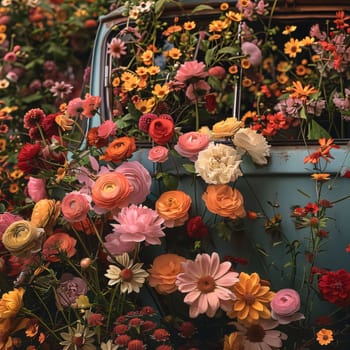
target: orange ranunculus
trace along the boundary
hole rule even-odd
[[[0,300],[0,320],[7,319],[13,317],[18,313],[22,306],[23,302],[23,295],[25,291],[23,288],[14,288],[14,290],[8,292],[3,294]]]
[[[174,254],[163,254],[156,257],[153,262],[152,267],[148,270],[149,274],[148,281],[151,287],[154,287],[159,294],[169,294],[177,290],[177,286],[175,285],[176,277],[179,273],[183,272],[182,268],[181,263],[187,261],[184,257]]]
[[[118,172],[109,172],[103,174],[97,179],[92,188],[92,198],[95,204],[99,207],[103,209],[111,210],[123,207],[127,205],[127,200],[129,196],[133,189],[128,180],[126,176]]]
[[[184,192],[179,190],[174,190],[165,192],[160,196],[156,202],[155,206],[159,216],[165,220],[164,225],[167,227],[172,227],[179,226],[183,225],[188,218],[188,212],[190,208],[192,201],[190,197]]]
[[[109,144],[105,150],[105,154],[100,157],[101,160],[118,162],[128,158],[132,155],[132,153],[136,151],[136,147],[135,140],[133,137],[124,136],[126,137],[121,137],[116,139]]]
[[[31,219],[31,223],[40,228],[44,228],[45,232],[50,235],[60,213],[60,202],[52,199],[40,199],[35,205],[33,209]]]
[[[56,233],[47,238],[48,239],[44,242],[42,250],[43,258],[48,261],[53,262],[59,262],[60,260],[59,254],[62,253],[66,255],[69,258],[75,255],[76,251],[75,245],[77,241],[67,233],[60,232]]]
[[[233,219],[242,218],[246,216],[246,212],[244,208],[244,203],[242,194],[236,189],[229,186],[229,185],[224,184],[222,185],[209,185],[206,190],[207,191],[203,193],[202,197],[209,211],[215,214]]]

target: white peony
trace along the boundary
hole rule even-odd
[[[197,161],[194,162],[196,174],[202,177],[207,184],[226,184],[230,182],[235,181],[238,177],[243,175],[240,169],[241,157],[234,147],[219,143],[216,144],[212,142],[207,148],[199,152]]]
[[[242,128],[234,135],[233,142],[235,146],[247,152],[251,157],[254,163],[259,165],[263,165],[267,164],[267,159],[270,155],[270,146],[267,142],[264,136],[260,134],[255,130],[248,128]]]

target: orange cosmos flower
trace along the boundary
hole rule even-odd
[[[330,179],[330,174],[328,173],[315,173],[310,176],[314,179],[314,180],[318,182],[322,182],[326,181]]]
[[[226,14],[226,17],[230,20],[234,22],[238,22],[242,21],[243,16],[242,15],[242,14],[232,11],[228,11]]]
[[[167,52],[168,56],[173,59],[176,60],[178,60],[182,55],[181,50],[180,50],[176,48],[173,48]]]
[[[155,75],[159,73],[160,71],[160,67],[158,66],[152,66],[148,68],[147,71],[150,75]]]
[[[328,329],[323,328],[319,331],[318,331],[316,335],[317,337],[316,339],[320,345],[327,345],[331,343],[334,340],[333,335],[333,331]]]
[[[196,28],[196,23],[193,21],[188,21],[184,23],[183,28],[188,31],[192,30]]]
[[[288,88],[287,91],[291,91],[293,93],[289,96],[292,98],[298,98],[305,102],[308,96],[312,94],[316,93],[319,91],[317,89],[309,85],[303,86],[301,82],[299,81],[293,81],[293,87]]]

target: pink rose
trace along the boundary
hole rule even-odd
[[[41,178],[29,177],[29,180],[27,185],[27,189],[29,197],[35,202],[38,202],[39,200],[47,198],[47,194],[45,184],[45,180]]]
[[[85,195],[77,191],[73,191],[73,192],[66,194],[61,203],[61,210],[64,217],[68,222],[76,222],[83,221],[87,216],[88,211],[91,209],[90,202],[87,195]]]
[[[101,138],[106,139],[111,136],[115,136],[116,134],[117,128],[115,123],[111,120],[108,120],[104,122],[98,127],[97,135]]]
[[[148,159],[152,161],[153,162],[157,162],[162,163],[168,160],[168,152],[169,152],[168,148],[167,148],[163,146],[155,146],[151,148],[148,155]]]
[[[304,315],[298,312],[300,308],[300,297],[297,291],[291,289],[285,288],[287,289],[282,289],[277,292],[271,301],[272,318],[276,319],[280,324],[287,324],[291,322],[299,320],[304,318]]]
[[[193,131],[194,132],[189,132],[184,134],[180,136],[177,143],[174,148],[180,155],[187,158],[192,161],[196,161],[198,156],[199,152],[207,147],[209,143],[210,139],[209,135]]]
[[[150,192],[152,179],[150,174],[146,168],[138,161],[129,161],[121,164],[115,171],[124,175],[132,188],[132,190],[127,200],[128,204],[139,204],[145,201]]]
[[[181,65],[177,72],[176,77],[175,75],[175,80],[185,83],[186,82],[192,78],[195,78],[196,80],[204,78],[208,76],[208,74],[205,70],[206,66],[203,62],[199,62],[195,60],[193,61],[188,61]]]
[[[23,220],[23,218],[21,216],[15,215],[9,212],[5,212],[1,214],[0,215],[0,239],[2,239],[2,236],[10,224],[17,221]]]

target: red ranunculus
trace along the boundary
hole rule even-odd
[[[168,143],[170,141],[174,134],[174,123],[172,120],[164,118],[159,117],[151,121],[148,132],[151,137],[154,141],[156,143],[161,145],[164,144]]]
[[[41,150],[41,146],[40,143],[31,144],[27,143],[22,148],[19,152],[17,158],[18,162],[18,166],[20,170],[27,174],[32,174],[36,173],[39,169],[38,165],[38,161],[36,158],[39,154]]]
[[[203,222],[201,217],[199,216],[195,216],[190,219],[187,224],[187,232],[189,236],[190,237],[196,239],[200,239],[206,236],[208,232],[208,229]]]
[[[324,299],[333,304],[341,306],[350,306],[350,273],[343,269],[340,269],[336,271],[330,271],[321,276],[318,282],[318,286],[321,293]]]

